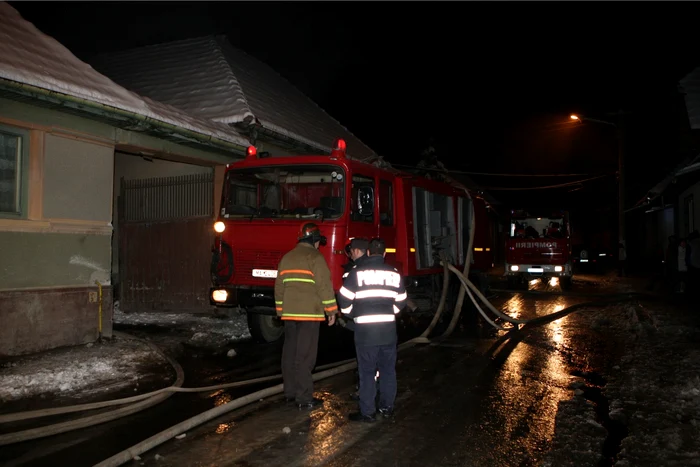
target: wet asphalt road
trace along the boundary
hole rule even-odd
[[[252,405],[191,430],[184,439],[170,441],[146,453],[131,465],[200,466],[326,465],[330,466],[443,465],[526,466],[539,464],[551,441],[558,401],[571,398],[569,386],[572,377],[604,364],[600,350],[605,346],[576,324],[575,313],[537,328],[523,336],[505,339],[493,330],[477,325],[474,316],[466,314],[461,326],[446,342],[407,349],[399,354],[398,368],[399,389],[396,417],[373,424],[348,423],[347,415],[357,407],[348,397],[354,389],[354,374],[350,372],[316,383],[317,395],[325,400],[324,407],[308,412],[285,405],[278,396]],[[124,419],[79,431],[0,448],[0,463],[8,465],[92,465],[188,417],[269,385],[265,384],[231,391],[194,394],[177,394],[156,407]],[[279,373],[280,344],[262,346],[250,344],[239,347],[234,361],[221,357],[195,358],[187,354],[178,357],[186,372],[185,386],[201,386]],[[591,299],[584,294],[597,292],[599,284],[592,280],[575,283],[576,296],[498,293],[491,302],[513,317],[524,319],[542,316]],[[322,335],[318,365],[353,357],[352,334],[337,327]],[[543,292],[558,292],[560,287],[533,282],[529,288]],[[427,323],[403,329],[403,339],[417,335]]]

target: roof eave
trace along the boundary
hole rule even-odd
[[[140,131],[148,131],[158,134],[165,134],[179,139],[184,143],[193,143],[205,147],[237,153],[236,155],[244,155],[246,149],[245,145],[201,133],[136,113],[62,93],[11,80],[0,78],[0,89],[21,96],[67,107],[87,116],[108,117],[114,126],[128,130],[134,130],[134,124],[138,125]]]

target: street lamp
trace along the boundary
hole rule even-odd
[[[624,112],[618,111],[619,123],[615,123],[588,117],[571,114],[570,119],[577,122],[589,121],[595,123],[603,124],[615,127],[617,135],[618,145],[618,242],[624,244],[625,233],[624,210],[625,199],[624,166],[624,132],[622,116]]]

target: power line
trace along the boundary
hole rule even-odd
[[[494,173],[476,172],[448,169],[448,173],[453,173],[469,175],[490,176],[515,177],[535,177],[539,178],[546,177],[572,177],[576,176],[583,177],[592,175],[590,174],[527,174],[505,173]],[[433,168],[419,167],[416,165],[392,164],[393,166],[423,170],[428,171],[432,171],[445,172],[445,170],[437,168]],[[603,174],[600,176],[609,175],[607,174]]]
[[[472,172],[458,172],[470,175],[490,176],[513,177],[564,177],[585,176],[589,176],[592,174],[526,174],[504,173],[494,173]],[[454,171],[450,170],[450,172],[456,172],[458,171]]]
[[[586,182],[602,178],[612,175],[614,173],[610,173],[581,180],[565,183],[554,185],[534,187],[522,187],[518,188],[508,187],[482,187],[483,190],[490,191],[514,191],[537,190],[551,189],[558,188],[562,188],[575,185]]]

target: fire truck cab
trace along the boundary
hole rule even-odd
[[[572,270],[570,229],[568,212],[564,211],[551,212],[547,211],[533,214],[525,211],[511,211],[510,228],[506,244],[505,272],[510,288],[517,288],[526,286],[529,281],[536,278],[547,280],[555,277],[563,289],[567,289],[571,286]]]
[[[386,165],[361,162],[347,157],[345,140],[337,140],[330,155],[259,157],[255,148],[250,146],[246,159],[227,165],[220,207],[214,226],[216,234],[212,251],[210,303],[218,307],[235,307],[247,314],[250,331],[256,340],[269,342],[280,339],[284,329],[275,312],[273,288],[279,261],[296,243],[302,223],[315,222],[328,240],[320,249],[330,269],[336,293],[342,285],[343,266],[349,261],[344,247],[352,237],[382,237],[386,243],[386,262],[395,266],[406,279],[410,310],[428,309],[439,300],[443,268],[438,260],[441,251],[453,265],[463,266],[468,241],[469,199],[463,188],[397,170]]]

